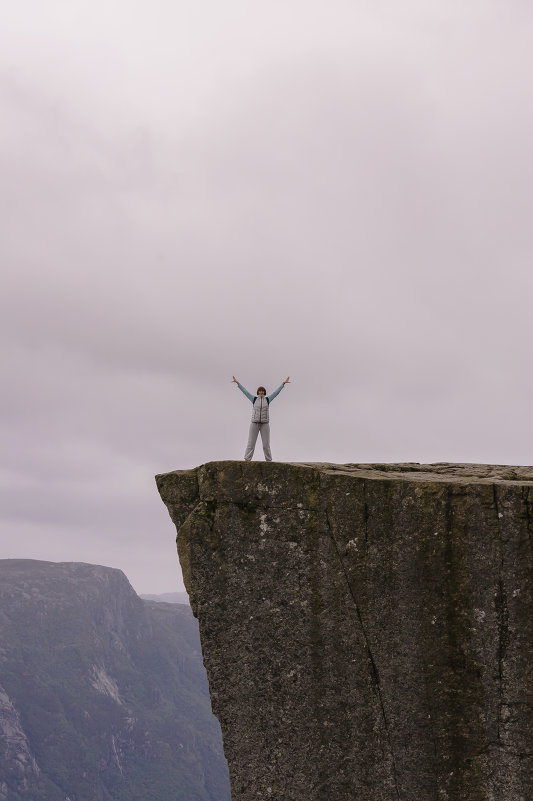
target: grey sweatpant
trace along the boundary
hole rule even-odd
[[[261,433],[261,436],[265,458],[266,461],[272,461],[272,457],[270,447],[270,428],[269,423],[255,423],[250,423],[249,436],[244,458],[247,461],[251,460],[253,455],[258,434]]]

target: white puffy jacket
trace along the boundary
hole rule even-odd
[[[258,423],[269,423],[269,404],[279,393],[283,389],[284,385],[283,383],[275,390],[267,396],[252,396],[244,386],[238,383],[239,388],[253,404],[253,409],[251,422]]]
[[[269,423],[269,404],[270,402],[268,397],[259,395],[254,398],[251,422],[258,423]]]

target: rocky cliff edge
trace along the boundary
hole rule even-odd
[[[158,489],[178,530],[178,551],[193,610],[198,618],[213,707],[222,725],[234,801],[280,798],[289,801],[521,801],[533,798],[533,570],[533,468],[466,464],[349,465],[218,462],[157,476]]]

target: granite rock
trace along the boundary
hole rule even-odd
[[[178,529],[178,551],[192,608],[198,619],[213,708],[220,721],[230,770],[233,801],[272,799],[297,801],[528,801],[533,797],[533,507],[533,468],[466,464],[293,464],[250,462],[212,462],[190,471],[178,471],[157,477],[158,489]]]

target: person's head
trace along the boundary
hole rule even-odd
[[[260,396],[260,395],[265,396],[266,394],[266,390],[263,386],[259,386],[257,390],[257,395]]]

